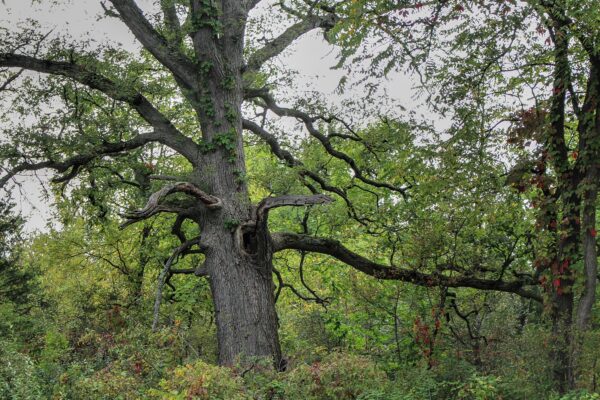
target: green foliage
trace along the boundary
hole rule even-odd
[[[240,400],[251,399],[245,395],[242,379],[234,375],[232,371],[227,368],[220,367],[209,364],[202,361],[198,361],[193,364],[189,364],[175,368],[170,374],[169,379],[165,379],[160,382],[159,389],[151,389],[148,393],[151,398],[169,400],[199,399],[230,400]]]
[[[491,400],[499,398],[498,384],[500,380],[496,377],[490,376],[480,376],[476,375],[471,377],[469,381],[463,384],[457,392],[457,399],[464,400]]]
[[[174,218],[161,216],[121,231],[117,222],[124,211],[142,207],[159,185],[150,175],[192,176],[190,165],[161,144],[152,142],[145,148],[110,157],[98,157],[82,167],[68,186],[52,186],[62,227],[26,241],[21,257],[20,221],[5,204],[0,207],[0,333],[6,342],[0,342],[0,397],[80,399],[315,399],[409,400],[456,399],[597,399],[598,395],[582,391],[554,398],[549,342],[551,332],[540,305],[515,295],[377,281],[325,255],[288,251],[275,254],[274,263],[286,285],[277,288],[280,334],[289,369],[277,374],[263,361],[249,369],[216,367],[216,338],[210,282],[190,275],[172,276],[164,290],[158,332],[149,330],[157,275],[179,240],[169,237]],[[561,232],[541,231],[553,223],[537,210],[562,212],[553,198],[560,194],[561,169],[546,160],[547,135],[556,116],[550,115],[555,54],[546,24],[549,16],[536,1],[417,1],[360,0],[336,2],[337,24],[327,32],[327,39],[340,45],[340,65],[370,87],[362,100],[344,102],[338,115],[361,120],[353,130],[334,118],[319,99],[299,100],[292,104],[313,114],[313,125],[325,133],[327,144],[351,158],[366,178],[407,189],[408,195],[364,182],[314,136],[293,134],[266,119],[264,126],[298,162],[285,163],[275,157],[268,146],[249,135],[245,138],[247,171],[235,169],[236,184],[248,184],[253,204],[266,196],[305,193],[331,185],[339,189],[331,206],[272,210],[268,223],[272,231],[300,232],[337,239],[357,253],[382,265],[444,277],[465,276],[493,281],[527,279],[532,295],[541,295],[536,283],[551,276],[538,267]],[[92,154],[98,145],[129,140],[148,130],[146,120],[104,96],[60,77],[24,78],[22,95],[10,97],[12,117],[0,116],[9,146],[0,145],[0,156],[9,168],[22,160],[55,159]],[[124,51],[106,48],[81,53],[59,40],[40,50],[59,62],[76,62],[119,82],[118,91],[127,97],[139,89],[178,130],[198,143],[201,153],[221,152],[231,161],[236,161],[239,133],[224,126],[237,126],[242,112],[227,103],[212,141],[202,140],[195,106],[203,118],[215,118],[217,105],[206,92],[188,102],[177,81],[146,51],[136,58]],[[599,44],[597,1],[565,1],[569,23],[574,97],[585,92],[588,69],[584,48]],[[360,108],[374,99],[372,93],[394,71],[418,72],[420,91],[432,118],[381,108],[371,113]],[[583,338],[577,380],[581,387],[595,388],[599,372],[596,326]],[[202,0],[199,14],[184,21],[182,35],[207,28],[218,41],[228,27],[221,23],[218,2]],[[275,68],[244,74],[245,87],[275,89],[290,81],[290,73],[278,78]],[[575,112],[569,109],[565,126],[570,169],[578,163],[573,153],[581,143]],[[281,3],[302,13],[321,14],[320,3],[293,0]],[[257,46],[269,38],[262,21],[250,21],[251,42]],[[199,77],[207,81],[216,65],[206,59],[195,64]],[[193,269],[203,261],[202,255],[179,258],[177,268]],[[206,228],[187,222],[181,229],[187,238],[195,237]],[[236,80],[228,74],[214,86],[229,91],[236,88]],[[19,48],[18,38],[8,34],[0,40],[2,48]],[[168,39],[177,39],[177,32],[160,22],[157,29]],[[162,0],[161,4],[183,10],[188,1]],[[224,218],[224,228],[233,231],[244,221]],[[188,38],[176,46],[193,59]],[[277,22],[296,22],[297,14],[282,15]],[[579,274],[583,264],[579,260],[570,267]],[[346,74],[338,87],[343,91],[350,78]],[[594,186],[589,182],[578,187],[580,193]],[[31,42],[42,38],[27,29]],[[209,166],[196,175],[211,174]]]
[[[85,374],[81,370],[79,365],[74,365],[68,370],[60,376],[61,384],[57,391],[63,398],[74,399],[107,400],[130,400],[142,398],[144,394],[144,381],[142,376],[134,371],[129,367],[121,364],[127,364],[127,361],[122,363],[118,362],[96,371],[89,371],[89,375]]]
[[[583,391],[577,391],[569,393],[563,396],[557,397],[555,398],[558,400],[595,400],[600,399],[600,394],[596,393],[590,393],[585,390],[581,390]]]
[[[305,399],[309,400],[364,399],[362,400],[379,398],[388,382],[387,377],[372,361],[367,358],[355,355],[347,355],[336,353],[332,353],[319,362],[315,362],[310,365],[301,365],[287,374],[286,381],[289,388],[286,392],[286,398],[297,400]]]
[[[162,399],[264,399],[309,400],[346,399],[377,400],[391,398],[392,393],[390,383],[384,372],[378,369],[375,363],[365,357],[350,354],[332,353],[319,362],[310,365],[302,364],[285,373],[275,373],[267,363],[259,362],[252,367],[236,374],[236,370],[207,364],[201,361],[176,368],[169,375],[169,379],[161,380],[159,389],[152,389],[148,392],[153,398]]]
[[[0,343],[0,373],[0,398],[8,400],[37,400],[47,398],[44,394],[42,383],[38,377],[38,373],[34,362],[28,355],[20,353],[16,350],[16,346],[12,343],[2,340]]]

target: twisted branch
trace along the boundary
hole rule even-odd
[[[320,117],[314,117],[300,110],[289,108],[279,106],[269,92],[264,90],[257,90],[246,93],[246,98],[251,97],[263,99],[265,107],[280,117],[291,117],[300,120],[306,128],[309,134],[320,142],[328,154],[346,163],[352,170],[356,179],[375,187],[388,189],[398,193],[405,197],[407,189],[384,182],[378,181],[365,176],[363,172],[354,159],[347,154],[334,148],[329,137],[316,128],[314,123],[319,119],[324,119]],[[244,126],[250,126],[249,123]],[[254,128],[250,127],[248,129]]]
[[[296,207],[331,203],[333,200],[329,196],[321,194],[317,194],[313,195],[286,195],[275,197],[269,197],[262,200],[258,205],[256,209],[256,222],[264,219],[269,210],[280,207],[288,206],[292,206]]]
[[[334,193],[344,200],[348,208],[350,216],[363,225],[369,220],[359,216],[346,193],[343,189],[330,185],[327,181],[316,173],[307,169],[302,162],[298,160],[288,151],[281,147],[276,137],[254,122],[246,119],[242,119],[243,128],[253,133],[266,142],[269,146],[272,153],[290,167],[294,167],[299,169],[298,174],[302,179],[304,184],[311,192],[316,193],[317,191],[310,183],[306,182],[304,178],[308,177],[319,185],[322,190],[332,193]]]
[[[169,195],[175,193],[184,193],[192,196],[199,200],[209,209],[219,209],[222,205],[221,199],[206,193],[195,185],[189,182],[178,182],[164,187],[150,196],[146,205],[143,209],[130,212],[124,215],[129,221],[120,226],[123,228],[135,222],[148,218],[161,212],[180,212],[185,211],[180,208],[161,205],[162,200]]]

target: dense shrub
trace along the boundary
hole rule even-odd
[[[144,386],[144,382],[137,376],[117,366],[110,366],[94,373],[89,376],[82,376],[68,384],[69,376],[66,374],[61,377],[63,381],[61,386],[69,389],[66,393],[63,398],[68,399],[107,400],[133,400],[143,398],[143,393],[141,390]]]
[[[242,378],[236,375],[229,369],[208,364],[202,361],[197,361],[195,364],[189,364],[175,368],[168,379],[161,380],[159,388],[150,390],[148,394],[152,399],[177,400],[242,400],[251,399],[246,393],[244,387]]]
[[[390,384],[384,372],[380,369],[368,358],[355,355],[334,353],[324,358],[321,362],[316,362],[311,365],[301,365],[285,375],[286,387],[286,398],[302,400],[322,400],[369,399],[382,398],[385,388]]]
[[[582,390],[584,391],[576,391],[565,395],[561,397],[554,397],[552,400],[556,399],[561,400],[600,400],[600,395],[596,393],[589,393],[588,391]]]
[[[36,373],[36,368],[30,357],[17,351],[13,344],[5,341],[0,341],[0,399],[31,400],[44,399],[42,386]]]
[[[169,378],[161,381],[158,389],[149,390],[150,398],[169,400],[187,399],[236,400],[256,399],[317,400],[333,400],[356,399],[366,400],[387,399],[386,391],[390,389],[390,383],[384,372],[378,368],[372,361],[365,357],[334,353],[310,365],[304,364],[285,373],[276,373],[262,363],[257,363],[253,368],[242,370],[214,366],[200,361],[174,369]]]

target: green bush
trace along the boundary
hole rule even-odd
[[[13,344],[5,341],[0,341],[0,398],[8,400],[32,400],[43,399],[42,390],[42,386],[37,375],[34,363],[27,355],[20,353],[16,350]]]
[[[143,386],[143,382],[140,378],[129,372],[117,366],[110,366],[87,376],[79,377],[70,375],[66,373],[61,376],[61,388],[70,388],[64,398],[69,399],[104,400],[133,400],[143,398],[142,393],[138,390]],[[73,380],[72,384],[67,381]],[[68,371],[73,373],[74,371]]]
[[[367,400],[384,399],[385,391],[389,384],[389,380],[383,371],[377,368],[376,364],[366,357],[348,354],[334,353],[327,356],[320,362],[316,362],[311,365],[302,365],[285,374],[286,389],[284,398],[292,400],[330,400],[358,399]]]
[[[600,395],[596,393],[589,393],[588,391],[582,390],[584,391],[578,391],[569,393],[561,397],[556,397],[552,399],[559,400],[600,400]]]
[[[303,364],[286,373],[277,373],[262,362],[258,362],[251,368],[243,369],[232,369],[211,365],[201,361],[175,368],[168,378],[161,381],[158,389],[149,390],[149,394],[153,399],[174,400],[190,399],[231,400],[267,399],[272,400],[391,400],[390,382],[384,372],[377,368],[376,364],[366,357],[339,353],[334,353],[311,365]]]
[[[483,376],[475,374],[457,390],[457,400],[493,400],[502,398],[500,395],[498,387],[500,379],[493,376]]]
[[[235,375],[231,369],[208,364],[202,361],[198,361],[193,364],[188,364],[174,369],[168,379],[161,380],[159,389],[151,389],[148,393],[151,399],[174,400],[248,400],[252,399],[247,394],[241,377]]]

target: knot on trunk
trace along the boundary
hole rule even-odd
[[[238,225],[238,226],[235,232],[235,242],[238,249],[242,254],[249,256],[254,257],[258,254],[259,250],[259,242],[257,225],[255,221],[249,221]]]

